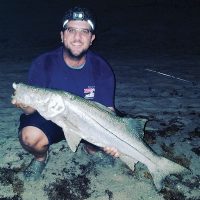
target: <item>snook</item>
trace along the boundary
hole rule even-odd
[[[75,152],[82,138],[83,139],[99,147],[113,147],[117,148],[120,154],[120,159],[128,165],[133,171],[135,163],[140,162],[147,166],[153,178],[154,184],[159,191],[162,187],[162,180],[168,175],[182,172],[185,168],[163,157],[159,156],[151,150],[143,140],[143,131],[146,120],[129,118],[123,118],[116,116],[114,112],[99,103],[86,100],[82,98],[63,91],[32,87],[24,84],[17,84],[13,83],[13,88],[15,89],[15,93],[12,97],[12,102],[16,101],[35,108],[44,118],[51,120],[62,128],[69,146],[73,152]]]

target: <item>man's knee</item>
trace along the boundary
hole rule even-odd
[[[28,127],[24,127],[21,131],[19,135],[19,137],[21,144],[29,147],[33,147],[44,146],[48,145],[48,141],[47,136],[42,132],[44,131],[42,131],[36,127],[30,126],[26,126]]]

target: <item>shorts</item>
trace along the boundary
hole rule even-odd
[[[65,139],[64,133],[61,127],[60,127],[54,123],[50,120],[47,120],[41,116],[38,112],[34,112],[34,113],[28,115],[22,114],[20,117],[19,133],[24,127],[29,126],[33,126],[38,128],[44,132],[48,139],[49,143],[49,145],[53,144]]]

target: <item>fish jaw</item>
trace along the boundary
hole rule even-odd
[[[12,99],[11,101],[14,105],[15,103],[22,104],[28,106],[30,106],[31,102],[31,95],[27,95],[26,91],[27,89],[26,90],[26,85],[22,84],[19,84],[13,83],[12,86],[14,90],[14,94],[12,95]]]
[[[51,101],[51,93],[47,92],[46,90],[42,88],[38,88],[28,85],[21,83],[15,84],[17,83],[13,83],[14,94],[12,96],[11,103],[16,104],[22,104],[26,106],[29,106],[37,110],[40,110],[41,113],[45,114],[45,117],[47,117],[51,118],[50,113],[54,116],[56,115],[55,111],[53,112],[49,109],[53,107],[55,108],[55,102],[53,101]],[[48,107],[44,105],[48,105],[50,107]],[[60,112],[59,108],[57,112]]]

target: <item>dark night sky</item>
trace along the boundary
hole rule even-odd
[[[153,55],[162,54],[183,54],[185,55],[198,54],[200,47],[200,6],[197,0],[174,1],[158,0],[130,0],[116,1],[73,0],[69,1],[65,0],[12,0],[1,0],[0,13],[1,30],[0,37],[1,54],[0,59],[4,60],[7,59],[20,60],[32,58],[41,52],[57,47],[60,43],[60,38],[59,34],[61,26],[61,19],[65,11],[73,5],[82,5],[91,8],[97,16],[98,23],[97,32],[97,39],[93,48],[100,49],[106,53],[118,53],[119,51],[130,52],[131,50],[133,56]]]

